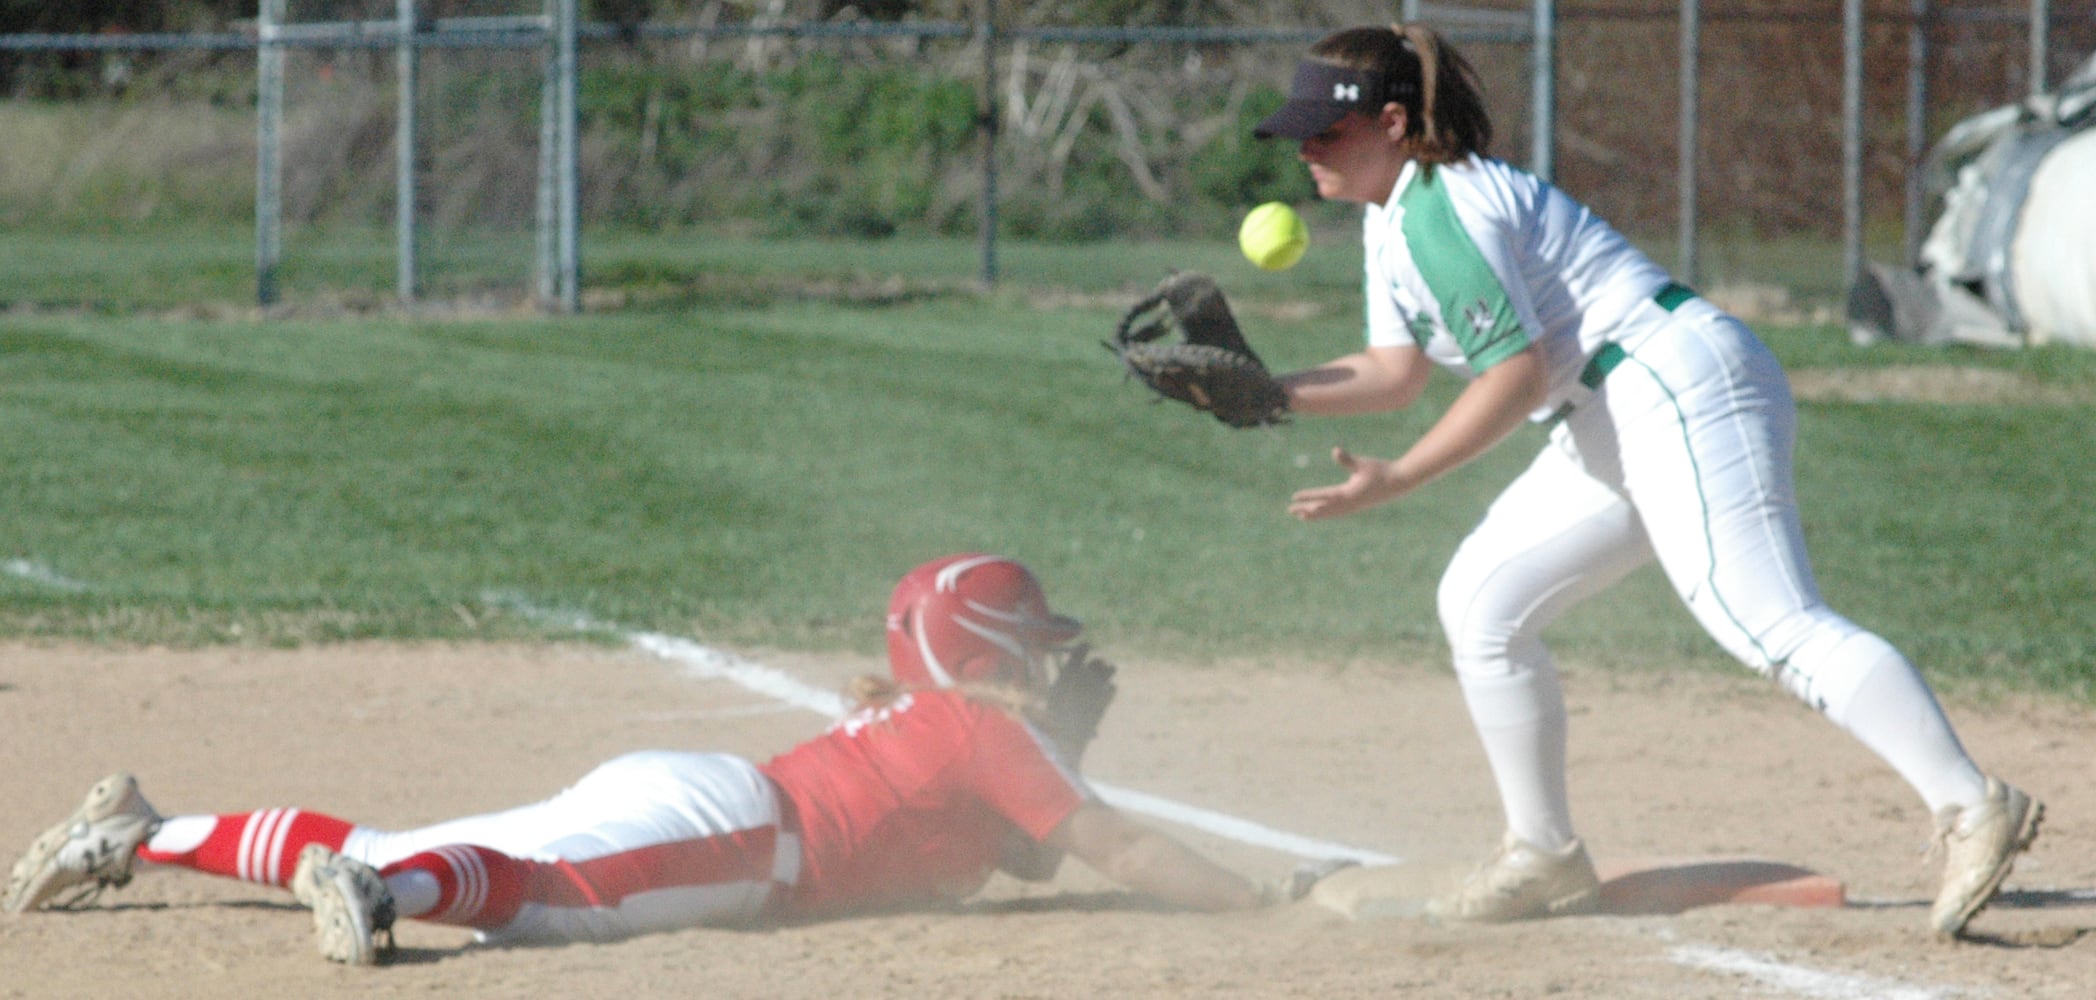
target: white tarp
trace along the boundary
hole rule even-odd
[[[1850,296],[1849,311],[1851,338],[1860,343],[1889,339],[1928,343],[1966,343],[2009,347],[2046,343],[2096,347],[2096,56],[2092,56],[2054,92],[1974,116],[1953,127],[1930,155],[1931,186],[1943,194],[1942,211],[1909,267],[1872,263]]]
[[[2047,154],[2032,179],[2009,267],[2028,338],[2032,344],[2056,342],[2096,348],[2096,127],[2080,131]]]

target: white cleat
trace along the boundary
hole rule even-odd
[[[2019,856],[2035,840],[2045,807],[2020,790],[1989,776],[1986,781],[1986,799],[1979,805],[1963,809],[1947,808],[1936,816],[1937,840],[1946,857],[1942,885],[1931,911],[1931,925],[1939,935],[1948,938],[1962,934],[1968,922],[1992,900]]]
[[[1599,898],[1599,878],[1582,842],[1576,839],[1556,852],[1541,849],[1508,833],[1497,854],[1474,871],[1453,891],[1427,900],[1424,911],[1427,921],[1438,924],[1497,923],[1587,912],[1595,908]]]
[[[17,913],[39,908],[67,909],[85,905],[107,887],[122,887],[130,881],[136,849],[157,830],[162,820],[139,791],[134,776],[120,771],[95,784],[73,815],[42,833],[11,869],[3,909]]]
[[[297,899],[313,911],[317,946],[325,959],[351,965],[374,965],[393,954],[394,948],[391,931],[395,918],[395,901],[376,870],[363,862],[339,855],[318,843],[307,845],[301,853],[290,885]]]

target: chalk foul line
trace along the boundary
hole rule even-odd
[[[1917,986],[1874,977],[1829,972],[1790,965],[1764,955],[1732,949],[1701,945],[1682,945],[1668,949],[1669,960],[1685,967],[1739,976],[1791,994],[1823,1000],[1947,1000],[1960,994],[1956,989]]]

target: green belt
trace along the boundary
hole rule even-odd
[[[1604,344],[1587,363],[1580,375],[1580,383],[1590,389],[1597,389],[1610,372],[1616,368],[1627,356],[1626,351],[1613,341]],[[1696,293],[1689,287],[1678,282],[1670,281],[1651,297],[1664,310],[1671,313],[1684,303],[1696,297]]]
[[[1608,375],[1628,357],[1627,353],[1618,343],[1608,342],[1603,344],[1589,360],[1580,373],[1579,382],[1590,390],[1599,388]],[[1653,295],[1653,301],[1670,314],[1684,303],[1696,297],[1696,293],[1689,287],[1678,282],[1670,281]],[[1561,421],[1571,412],[1572,404],[1567,404],[1549,419],[1549,426]]]
[[[1609,373],[1613,370],[1627,357],[1627,352],[1618,344],[1609,341],[1603,345],[1588,362],[1581,372],[1579,379],[1582,385],[1590,389],[1598,389]]]
[[[1678,282],[1670,281],[1653,295],[1653,300],[1666,311],[1673,312],[1681,305],[1696,296],[1694,290]]]

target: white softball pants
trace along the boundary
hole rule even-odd
[[[1559,680],[1540,633],[1564,611],[1605,589],[1654,558],[1697,621],[1728,653],[1768,676],[1862,740],[1914,786],[1931,809],[1980,801],[1984,784],[1919,673],[1895,648],[1828,608],[1818,592],[1804,546],[1794,488],[1795,406],[1777,361],[1743,324],[1698,297],[1670,313],[1649,302],[1618,335],[1628,354],[1593,396],[1553,429],[1547,446],[1497,499],[1457,551],[1438,589],[1439,613],[1514,834],[1543,847],[1559,847],[1573,836],[1565,789],[1566,716]]]
[[[539,803],[398,832],[354,827],[341,852],[379,867],[425,852],[458,845],[479,845],[519,859],[583,864],[780,825],[781,813],[773,785],[752,763],[733,755],[654,751],[626,754],[598,766],[565,791]],[[630,886],[635,890],[595,905],[556,905],[527,901],[511,922],[482,936],[499,943],[609,941],[644,933],[747,921],[761,914],[776,884],[793,884],[798,874],[798,839],[782,832],[770,878],[743,878],[663,886]]]

